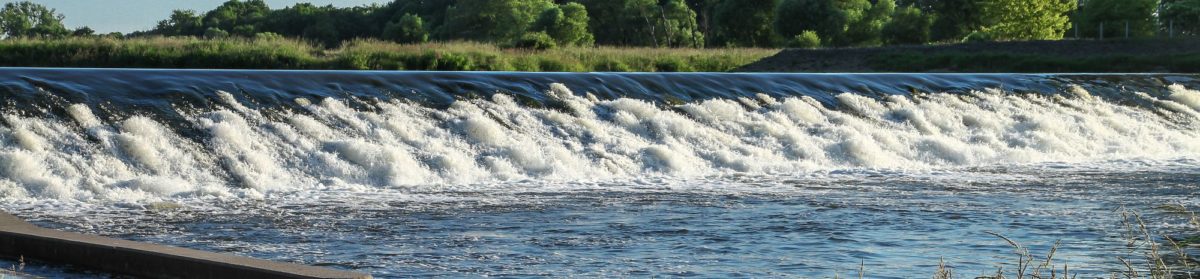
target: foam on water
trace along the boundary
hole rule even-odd
[[[848,93],[835,95],[836,105],[828,106],[808,96],[775,98],[767,95],[724,99],[720,98],[666,106],[633,98],[602,100],[590,94],[577,94],[561,84],[554,84],[546,94],[555,106],[530,108],[509,95],[497,94],[487,99],[462,99],[441,110],[402,100],[376,101],[364,106],[350,106],[346,98],[296,99],[301,111],[250,108],[228,92],[216,93],[224,108],[183,113],[189,124],[203,134],[188,136],[151,116],[133,115],[105,122],[85,103],[66,106],[67,119],[6,114],[0,130],[0,196],[12,199],[57,199],[104,202],[141,202],[183,197],[262,198],[265,194],[318,189],[408,188],[430,190],[457,184],[480,188],[508,181],[576,182],[630,180],[645,177],[689,178],[733,174],[776,174],[871,168],[918,170],[1009,164],[1137,159],[1162,160],[1200,155],[1200,92],[1172,84],[1165,100],[1142,93],[1135,95],[1152,106],[1123,105],[1094,96],[1078,85],[1061,94],[1016,94],[990,88],[965,94],[936,93],[874,97]]]

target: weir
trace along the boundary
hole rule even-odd
[[[749,174],[789,173],[845,168],[921,168],[1172,156],[1185,152],[1200,152],[1196,118],[1200,113],[1200,79],[1195,75],[1173,74],[1143,75],[895,74],[799,74],[503,73],[47,69],[1,69],[0,95],[5,101],[0,136],[0,193],[13,197],[142,202],[170,197],[259,197],[273,192],[330,187],[429,187],[482,184],[523,179],[550,181],[610,180],[645,175],[688,177],[734,173]],[[1164,142],[1156,147],[1139,145],[1143,141]]]
[[[797,175],[843,171],[911,173],[966,172],[978,167],[1123,161],[1186,162],[1200,154],[1200,76],[1185,74],[817,74],[493,73],[91,69],[0,69],[0,199],[31,204],[48,202],[142,209],[179,200],[223,215],[226,206],[253,213],[261,201],[287,201],[295,209],[331,201],[356,214],[360,196],[377,197],[369,206],[390,207],[394,199],[421,199],[427,193],[491,193],[524,187],[514,191],[570,192],[573,187],[628,187],[689,185],[698,180],[726,182],[728,177],[779,177],[777,185]],[[22,236],[68,234],[40,229]]]

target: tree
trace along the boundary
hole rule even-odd
[[[554,3],[549,0],[459,0],[446,11],[446,21],[439,31],[443,37],[453,37],[481,41],[512,41],[523,35],[543,11],[554,7]]]
[[[1190,35],[1195,36],[1200,35],[1200,0],[1163,0],[1161,5],[1160,20],[1163,29],[1168,32],[1174,31],[1177,34]]]
[[[1156,29],[1154,15],[1158,7],[1158,0],[1085,0],[1078,14],[1078,21],[1080,32],[1086,36],[1099,36],[1099,28],[1100,24],[1105,24],[1104,38],[1116,38],[1125,36],[1125,25],[1129,26],[1130,36],[1136,37],[1153,36]]]
[[[72,31],[72,36],[79,37],[87,37],[95,35],[95,31],[91,28],[86,26],[78,28]]]
[[[660,20],[658,23],[660,27],[664,32],[661,46],[672,47],[703,47],[705,42],[704,38],[704,34],[699,31],[699,27],[696,20],[697,16],[695,12],[688,6],[684,0],[665,0],[665,2],[658,6]]]
[[[1071,23],[1067,14],[1078,6],[1076,0],[987,0],[980,3],[984,25],[978,31],[988,33],[990,37],[999,40],[1048,40],[1061,39],[1066,30],[1070,29]]]
[[[543,12],[533,27],[533,31],[537,31],[544,32],[554,39],[559,45],[590,46],[594,44],[594,37],[588,29],[589,16],[587,10],[582,4],[571,2],[554,7]]]
[[[271,10],[263,0],[248,0],[244,1],[234,0],[230,0],[205,14],[202,21],[205,28],[217,28],[223,30],[238,30],[239,26],[249,26],[249,28],[242,27],[241,31],[253,31],[253,26],[261,21]],[[252,33],[242,35],[253,35]]]
[[[931,30],[934,20],[933,18],[924,14],[921,9],[911,6],[897,9],[892,17],[892,21],[885,25],[882,31],[882,39],[884,44],[890,45],[913,44],[924,44],[930,41],[931,37]]]
[[[682,0],[578,0],[585,6],[591,17],[590,27],[597,43],[612,45],[658,46],[681,46],[698,47],[703,45],[705,35],[699,31],[699,26],[696,21],[697,14]]]
[[[826,44],[837,46],[843,46],[852,44],[851,38],[846,35],[851,24],[857,23],[865,18],[872,5],[868,0],[784,0],[777,9],[774,27],[779,34],[785,37],[790,38],[800,34],[804,31],[810,30],[815,31]]]
[[[861,19],[850,23],[847,30],[844,43],[848,45],[861,46],[877,46],[882,44],[881,34],[884,27],[891,22],[893,13],[895,12],[896,5],[894,0],[878,0],[866,12]]]
[[[192,36],[201,35],[204,29],[202,25],[202,18],[196,15],[195,11],[189,10],[174,10],[169,18],[165,20],[159,21],[155,28],[151,31],[152,33],[167,36]]]
[[[777,0],[722,0],[716,5],[713,17],[713,32],[709,36],[714,45],[733,47],[763,47],[772,46],[774,37],[772,25],[775,14]]]
[[[396,42],[403,43],[420,43],[428,41],[429,34],[425,28],[424,22],[419,16],[412,14],[404,14],[398,21],[388,22],[383,31],[382,38]]]
[[[63,24],[62,21],[65,18],[54,10],[38,4],[26,1],[6,3],[0,11],[0,29],[5,37],[62,37],[71,33]]]
[[[984,25],[982,15],[980,1],[976,0],[937,0],[935,1],[926,3],[916,2],[917,4],[926,6],[929,10],[936,18],[931,28],[931,39],[934,41],[960,41],[970,33],[978,30]]]

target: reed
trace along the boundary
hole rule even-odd
[[[1194,260],[1185,250],[1188,242],[1178,241],[1165,234],[1155,233],[1145,222],[1142,215],[1135,211],[1123,208],[1117,211],[1121,217],[1124,230],[1122,234],[1128,247],[1142,256],[1137,262],[1130,258],[1116,257],[1116,261],[1120,265],[1113,269],[1122,271],[1110,274],[1108,278],[1150,279],[1193,278],[1197,267]],[[1017,256],[1013,265],[1017,270],[1006,270],[999,268],[994,272],[987,275],[969,278],[1004,279],[1014,278],[1019,279],[1031,278],[1042,279],[1073,279],[1077,277],[1066,264],[1055,265],[1055,255],[1061,246],[1061,242],[1056,242],[1045,255],[1040,257],[1031,253],[1029,249],[1014,240],[994,232],[984,232],[1006,241],[1015,251]],[[933,274],[933,279],[952,279],[956,278],[954,269],[947,266],[943,261],[939,261],[938,269]],[[1192,211],[1183,211],[1188,214],[1193,234],[1200,235],[1200,219]]]

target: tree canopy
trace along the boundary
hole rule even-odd
[[[1166,33],[1188,36],[1200,35],[1200,0],[396,0],[380,5],[348,7],[322,6],[304,3],[273,9],[263,0],[229,0],[209,11],[175,10],[151,29],[127,35],[270,38],[284,37],[298,38],[334,47],[351,40],[372,38],[401,43],[466,40],[509,46],[524,44],[586,47],[596,45],[663,47],[776,47],[792,45],[836,47],[870,46],[975,40],[1057,40],[1074,27],[1085,37],[1098,37],[1100,24],[1105,24],[1105,38],[1122,38],[1127,22],[1131,36],[1150,36]],[[32,37],[98,36],[86,25],[70,29],[63,25],[63,16],[42,5],[26,1],[7,3],[0,12],[0,32],[7,38]]]
[[[6,3],[0,11],[0,29],[6,37],[62,37],[72,33],[63,25],[62,21],[64,17],[53,9],[34,3],[26,1]]]
[[[1154,0],[1084,0],[1078,12],[1078,26],[1083,36],[1094,37],[1099,37],[1099,26],[1104,23],[1107,27],[1104,31],[1104,37],[1113,38],[1125,36],[1125,27],[1128,23],[1130,37],[1153,36],[1156,30],[1154,15],[1158,7],[1158,1]]]
[[[1048,40],[1061,39],[1066,31],[1072,27],[1068,13],[1077,7],[1077,0],[981,0],[981,14],[983,25],[978,31],[986,33],[991,38],[1001,40]]]

